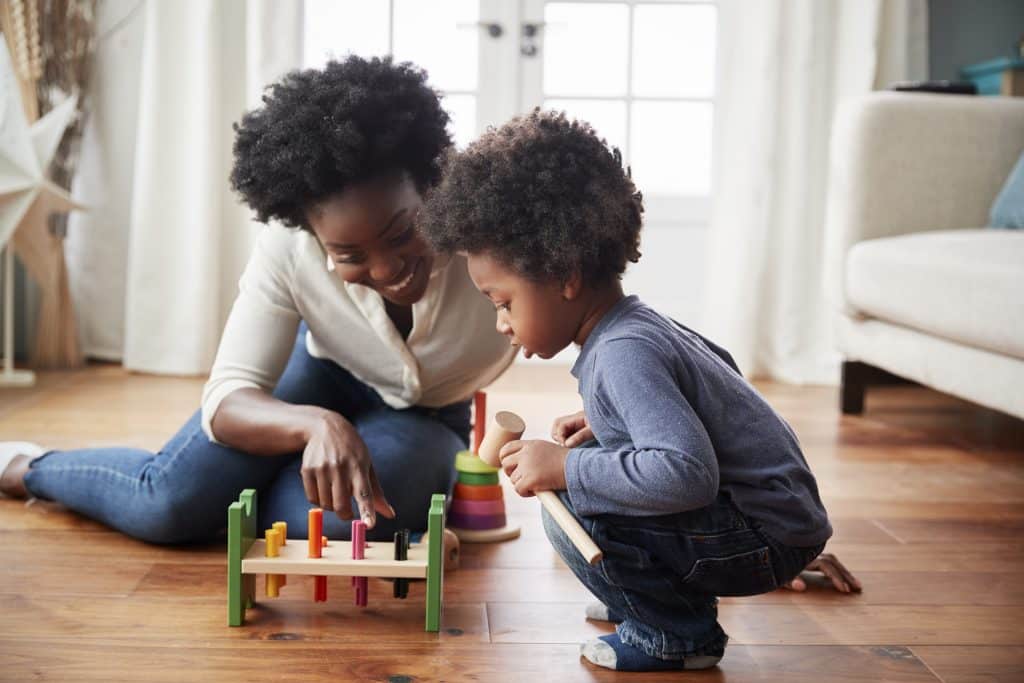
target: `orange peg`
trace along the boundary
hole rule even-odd
[[[320,508],[314,508],[309,510],[308,517],[309,558],[318,558],[322,557],[322,550],[323,510]]]

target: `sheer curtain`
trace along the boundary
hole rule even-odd
[[[131,2],[102,2],[93,113],[84,141],[76,198],[93,209],[74,216],[69,229],[68,261],[86,355],[122,361],[131,369],[159,373],[200,374],[208,371],[256,231],[249,213],[231,193],[227,179],[231,167],[232,123],[261,100],[262,87],[302,62],[302,3],[267,0],[146,0]]]
[[[714,201],[709,228],[704,331],[731,351],[746,374],[799,383],[836,383],[839,358],[834,350],[823,287],[822,248],[831,123],[836,104],[844,98],[883,88],[898,80],[925,78],[927,66],[926,0],[760,0],[720,0],[719,5],[719,44],[713,182]]]

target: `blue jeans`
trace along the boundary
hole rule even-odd
[[[301,453],[258,456],[212,443],[202,430],[199,411],[156,453],[134,448],[105,448],[50,452],[33,461],[24,482],[31,495],[60,502],[67,507],[136,538],[155,543],[179,543],[209,540],[220,536],[226,528],[227,508],[245,488],[257,488],[261,528],[275,521],[286,521],[290,535],[306,536],[308,503],[300,477]],[[366,444],[384,492],[397,514],[393,521],[378,515],[376,527],[367,534],[369,540],[388,540],[397,529],[425,530],[432,493],[450,493],[455,480],[454,454],[467,446],[470,407],[468,400],[436,409],[416,407],[400,411],[387,406],[378,394],[335,363],[310,356],[305,345],[305,328],[302,324],[288,364],[272,395],[291,404],[315,405],[339,413],[352,422]],[[324,514],[324,533],[332,538],[349,539],[350,525],[333,514]]]
[[[670,660],[699,655],[721,656],[728,639],[717,620],[717,596],[747,596],[770,592],[796,576],[824,548],[790,548],[766,535],[755,522],[740,513],[724,492],[708,507],[677,514],[647,517],[609,515],[577,516],[567,492],[561,491],[559,497],[603,551],[603,560],[595,566],[589,565],[546,511],[542,514],[545,530],[556,551],[587,588],[623,621],[616,628],[621,640],[653,657]]]

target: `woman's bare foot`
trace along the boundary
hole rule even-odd
[[[26,442],[9,442],[0,444],[0,495],[21,499],[28,498],[29,494],[24,483],[25,476],[28,471],[30,463],[45,452],[40,446]]]

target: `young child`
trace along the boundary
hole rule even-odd
[[[511,442],[501,452],[502,466],[521,496],[545,489],[555,491],[605,553],[598,567],[588,565],[556,524],[544,513],[545,530],[560,556],[602,603],[587,608],[587,617],[618,622],[616,632],[583,644],[581,654],[596,665],[621,670],[699,669],[714,666],[722,656],[728,638],[717,622],[717,597],[767,593],[794,579],[821,551],[833,531],[794,432],[741,375],[727,351],[622,292],[620,279],[628,262],[638,261],[643,199],[621,165],[621,158],[586,123],[571,121],[562,114],[535,111],[488,133],[448,161],[445,178],[429,200],[421,225],[438,251],[466,253],[473,284],[496,305],[498,329],[526,354],[549,358],[573,342],[581,348],[572,372],[578,381],[585,411],[555,422],[553,437],[564,445],[537,440]]]

